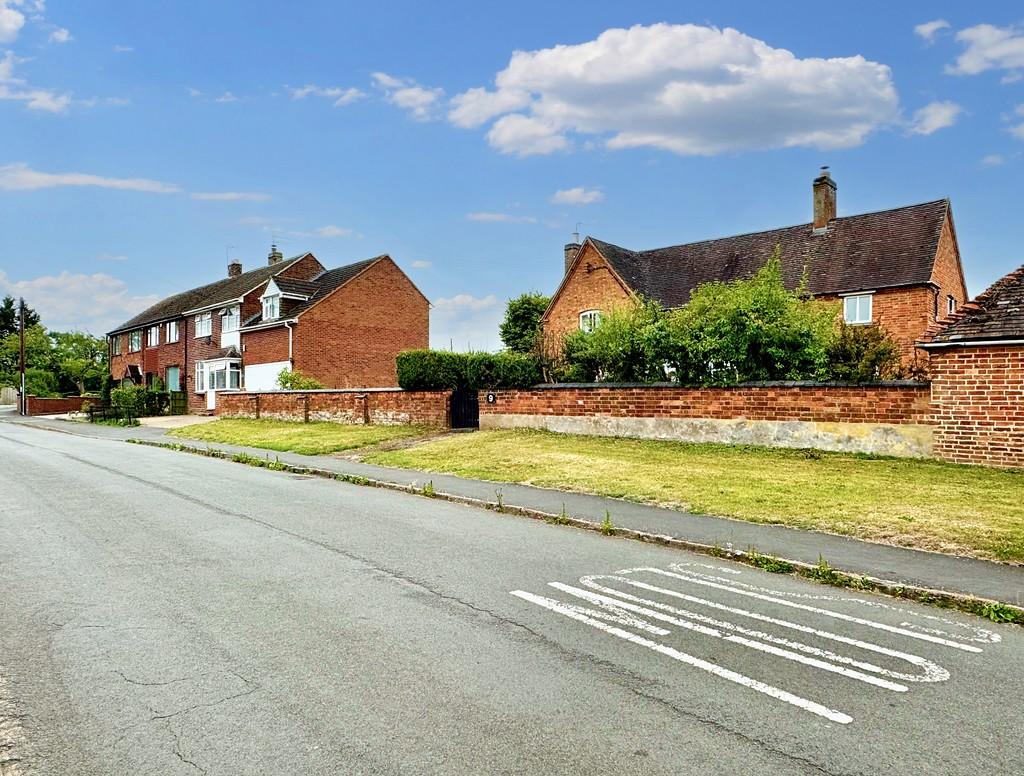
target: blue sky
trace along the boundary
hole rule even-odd
[[[0,293],[25,294],[51,328],[81,328],[101,333],[161,296],[221,277],[228,252],[250,268],[264,262],[273,235],[287,256],[311,249],[328,267],[388,252],[432,300],[432,341],[438,346],[494,348],[504,300],[527,290],[553,291],[561,277],[562,246],[575,228],[631,248],[647,248],[805,222],[810,218],[810,181],[821,164],[831,165],[843,215],[950,197],[972,295],[1024,261],[1021,175],[1024,149],[1024,10],[1010,3],[888,2],[770,4],[761,2],[539,3],[139,2],[0,0]]]

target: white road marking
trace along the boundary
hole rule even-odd
[[[904,681],[917,682],[931,682],[946,681],[949,677],[948,671],[927,659],[879,645],[754,612],[640,582],[629,578],[610,575],[598,575],[580,578],[580,583],[590,588],[621,597],[629,595],[599,584],[595,580],[612,579],[643,589],[665,594],[689,602],[794,630],[811,635],[906,661],[923,670],[924,675],[899,673],[876,667],[866,663],[857,663],[858,667],[867,670],[877,669],[879,673]],[[658,609],[666,605],[657,602],[638,599]]]
[[[607,624],[596,618],[597,613],[548,598],[517,590],[510,593],[515,596],[591,626],[622,639],[647,648],[686,664],[774,698],[840,724],[848,724],[853,720],[850,716],[817,703],[680,651],[673,648]]]
[[[757,599],[784,606],[854,623],[860,625],[946,646],[968,652],[978,653],[983,652],[980,648],[925,633],[873,621],[843,613],[786,600],[781,598],[738,588],[732,584],[723,584],[700,578],[694,574],[685,572],[679,573],[644,567],[630,570],[626,573],[645,572],[666,576],[694,584],[702,585],[732,593]],[[633,582],[638,586],[674,595],[678,594],[662,590],[641,583]]]
[[[671,564],[671,569],[748,589],[785,597],[807,600],[843,602],[878,609],[883,609],[938,623],[957,629],[965,630],[973,634],[968,636],[950,632],[937,628],[930,628],[911,622],[903,622],[900,626],[952,638],[987,644],[1001,643],[1001,634],[982,627],[916,611],[912,611],[880,601],[826,594],[799,593],[788,591],[781,591],[688,570],[694,566],[709,568],[731,574],[740,574],[740,571],[691,562]]]
[[[614,599],[557,582],[551,582],[551,587],[597,604],[613,604],[654,619],[672,624],[707,635],[744,646],[825,671],[835,673],[860,681],[897,692],[907,692],[906,686],[825,661],[740,636],[725,634],[720,630],[661,613],[652,609],[624,602],[619,602]],[[733,631],[734,627],[727,623],[718,623],[726,629]],[[842,662],[853,663],[851,659],[834,656]],[[878,674],[884,670],[874,666],[868,666]],[[766,634],[760,634],[768,640],[777,641]],[[814,648],[799,645],[805,652]],[[692,613],[676,610],[680,614],[688,616]],[[711,619],[699,617],[703,622]]]

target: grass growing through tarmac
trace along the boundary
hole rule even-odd
[[[425,427],[413,425],[388,426],[380,425],[346,425],[328,422],[299,423],[264,419],[221,419],[211,423],[175,429],[168,435],[180,438],[260,448],[309,455],[326,454],[365,447],[396,440],[419,437],[429,432]]]
[[[938,462],[810,451],[565,435],[539,431],[487,431],[470,434],[449,436],[400,450],[373,452],[363,458],[370,463],[448,473],[479,479],[531,484],[669,506],[694,512],[831,532],[881,542],[1024,564],[1024,474]]]

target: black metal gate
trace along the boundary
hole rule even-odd
[[[479,428],[479,403],[477,391],[457,389],[452,392],[450,404],[451,428],[456,429]]]

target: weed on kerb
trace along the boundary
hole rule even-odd
[[[504,513],[504,507],[503,494],[500,489],[495,491],[496,497],[495,507],[495,511],[499,513]]]
[[[426,497],[432,498],[436,496],[435,488],[432,479],[423,487],[422,491],[422,495]]]
[[[615,528],[612,522],[609,509],[606,512],[604,519],[600,525],[600,530],[602,534],[608,536],[614,534]]]
[[[791,564],[785,561],[779,559],[774,556],[758,553],[755,549],[751,548],[747,554],[747,559],[750,564],[755,567],[771,573],[790,574],[795,571],[795,567]]]
[[[558,525],[567,525],[570,523],[570,519],[566,509],[565,503],[563,501],[561,512],[557,515],[552,516],[547,519],[550,523]]]

